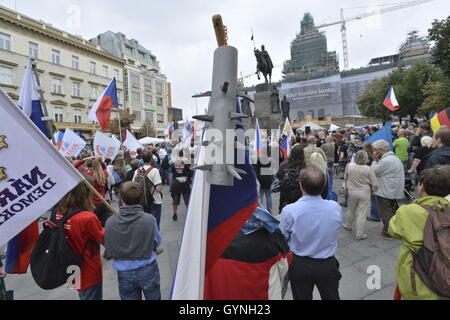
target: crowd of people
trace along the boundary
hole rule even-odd
[[[396,297],[406,299],[437,299],[445,296],[437,293],[432,284],[411,271],[414,266],[414,256],[424,244],[425,226],[432,206],[450,215],[450,130],[444,127],[433,135],[427,122],[416,125],[392,127],[393,144],[381,139],[372,143],[365,141],[377,132],[377,128],[369,127],[331,132],[314,132],[308,135],[298,132],[292,142],[290,156],[286,161],[280,151],[281,164],[275,175],[262,174],[263,169],[272,166],[265,158],[255,164],[260,200],[259,209],[269,214],[270,220],[261,220],[261,211],[250,219],[259,220],[265,231],[257,233],[242,230],[222,257],[224,268],[220,269],[223,279],[237,279],[232,292],[247,298],[266,298],[274,295],[257,293],[248,281],[239,282],[239,277],[243,277],[242,270],[229,265],[230,257],[238,252],[257,251],[257,247],[266,245],[271,254],[267,261],[282,256],[289,261],[289,268],[281,271],[280,276],[289,278],[294,299],[309,300],[316,285],[323,299],[339,299],[339,283],[341,276],[337,259],[338,239],[341,228],[351,232],[355,228],[355,238],[360,241],[370,238],[366,231],[366,220],[381,222],[380,232],[372,235],[378,238],[389,240],[394,238],[403,241],[398,260]],[[101,197],[109,201],[120,200],[119,214],[112,215],[105,203],[82,184],[66,195],[52,211],[58,219],[75,209],[83,210],[68,221],[66,227],[67,240],[76,253],[81,255],[88,244],[91,248],[82,257],[80,299],[102,299],[102,268],[100,244],[105,246],[104,258],[113,260],[113,267],[118,273],[119,294],[122,299],[141,299],[142,293],[146,299],[161,299],[159,270],[156,258],[162,253],[160,227],[163,199],[162,185],[169,184],[173,207],[172,220],[177,223],[181,198],[188,208],[194,171],[192,160],[185,157],[186,151],[174,145],[161,144],[138,150],[136,159],[132,159],[128,152],[121,151],[114,161],[101,159],[85,153],[78,159],[71,159],[74,166],[85,176]],[[342,186],[338,193],[343,201],[339,204],[337,195],[333,191],[333,178],[342,179]],[[280,192],[280,197],[277,220],[272,200],[272,192]],[[226,293],[209,291],[209,297],[217,299],[228,297]],[[255,279],[266,274],[267,270],[252,269]],[[416,187],[420,198],[416,200],[412,194]],[[406,199],[409,204],[400,206],[398,201]],[[254,259],[254,266],[266,260]],[[4,270],[0,267],[0,278],[5,276]],[[442,268],[449,268],[448,262]]]

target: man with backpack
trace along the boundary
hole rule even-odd
[[[450,299],[450,208],[450,204],[445,198],[450,192],[450,174],[444,170],[435,168],[422,171],[419,180],[419,192],[422,197],[411,204],[401,206],[397,211],[395,216],[390,220],[388,232],[394,238],[403,241],[397,261],[397,280],[398,288],[401,298],[407,300],[429,300],[445,298]]]
[[[162,183],[160,174],[157,168],[152,167],[153,154],[149,152],[144,152],[143,155],[144,166],[136,170],[135,175],[134,173],[133,181],[139,183],[143,192],[141,198],[141,204],[144,208],[144,212],[151,213],[155,218],[157,222],[158,228],[160,227],[161,211],[162,205]]]
[[[121,186],[121,192],[120,192],[122,203],[119,214],[115,215],[108,220],[105,229],[105,243],[106,255],[113,259],[113,267],[118,273],[119,294],[122,300],[142,300],[142,292],[147,300],[161,300],[160,285],[160,276],[154,248],[159,246],[161,239],[155,218],[151,215],[145,213],[142,206],[139,204],[142,191],[139,184],[135,182],[127,182]]]
[[[180,150],[177,158],[171,165],[172,176],[173,180],[170,187],[171,195],[173,199],[173,221],[178,221],[177,210],[181,202],[181,197],[183,197],[186,207],[188,207],[191,188],[191,181],[192,175],[189,162],[188,160],[184,158],[184,154],[183,150]]]

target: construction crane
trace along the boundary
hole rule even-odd
[[[349,68],[348,48],[346,28],[346,23],[351,21],[358,20],[372,16],[382,14],[393,11],[398,10],[428,2],[435,1],[433,0],[416,0],[418,1],[402,2],[387,8],[376,10],[355,16],[348,18],[344,18],[344,9],[341,9],[341,20],[331,23],[323,24],[314,28],[319,29],[335,25],[341,24],[342,44],[343,48],[344,62],[344,70],[348,70]],[[363,8],[362,6],[358,8]]]

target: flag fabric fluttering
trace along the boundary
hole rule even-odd
[[[49,137],[49,133],[48,133],[43,120],[42,121],[43,116],[39,94],[38,89],[37,82],[33,73],[31,64],[29,63],[26,67],[20,93],[18,104],[27,117],[29,117],[32,121],[40,130],[45,136]]]
[[[176,274],[172,290],[172,300],[201,300],[204,296],[204,281],[210,270],[258,206],[258,200],[255,171],[249,160],[249,151],[245,149],[245,164],[235,164],[235,168],[243,170],[248,174],[241,174],[242,180],[234,179],[234,186],[230,187],[225,186],[211,185],[206,181],[206,173],[200,170],[196,172],[187,216]],[[201,146],[198,167],[204,164],[205,147]],[[236,131],[244,129],[241,122],[236,120]],[[240,105],[238,100],[237,105],[237,112],[241,113]],[[235,161],[237,158],[237,150],[235,150]]]
[[[395,93],[393,87],[391,87],[384,101],[383,105],[387,108],[392,111],[396,111],[400,109],[400,106],[396,98]]]
[[[105,131],[109,129],[111,112],[112,108],[118,108],[118,101],[117,94],[116,79],[114,78],[112,80],[93,106],[89,113],[89,119],[95,122],[99,123],[101,130]]]
[[[64,135],[64,131],[60,130],[59,130],[54,133],[54,138],[56,145],[56,147],[59,151],[61,148]]]
[[[81,137],[71,130],[72,129],[67,128],[65,131],[61,144],[59,151],[63,156],[68,157],[78,157],[78,156],[84,148],[86,145],[86,141],[84,141]]]
[[[260,130],[259,123],[258,119],[256,119],[256,123],[255,138],[255,151],[258,156],[262,156],[263,151],[262,146],[261,134]]]
[[[285,137],[280,144],[280,149],[283,155],[283,160],[286,161],[287,161],[289,157],[289,153],[288,152],[289,148],[288,137]]]
[[[95,156],[101,157],[103,161],[106,159],[114,160],[120,151],[120,147],[121,143],[115,139],[109,137],[103,133],[99,131],[97,131],[94,138],[94,142],[93,146],[94,148]]]
[[[287,157],[289,157],[291,150],[291,142],[293,138],[295,138],[292,127],[290,123],[288,118],[286,118],[285,126],[284,126],[282,135],[285,135],[287,139],[286,140],[286,147]]]
[[[2,117],[2,124],[0,128],[0,153],[1,157],[0,180],[0,193],[9,195],[0,199],[0,211],[7,214],[0,214],[0,247],[8,242],[6,265],[7,273],[23,273],[27,271],[30,253],[39,233],[36,219],[55,205],[63,196],[83,180],[82,176],[62,157],[48,139],[17,106],[0,87],[0,113]],[[28,157],[21,157],[17,155],[32,154],[32,160]]]
[[[373,143],[378,140],[383,140],[387,141],[390,144],[391,152],[393,149],[392,126],[392,122],[388,122],[384,127],[380,129],[375,133],[368,138],[363,141]]]
[[[450,129],[450,107],[449,107],[440,112],[432,118],[430,122],[433,132],[435,133],[443,126],[445,126]]]
[[[131,133],[128,129],[126,132],[126,139],[123,143],[123,145],[126,149],[126,150],[130,152],[131,157],[134,158],[138,155],[137,152],[137,150],[143,147],[139,142]]]
[[[168,126],[165,131],[165,137],[170,139],[174,130],[174,123],[172,122],[173,123],[169,123]]]

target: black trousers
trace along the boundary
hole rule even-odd
[[[289,270],[289,275],[291,284],[291,288],[294,300],[312,300],[314,287],[317,286],[322,299],[323,300],[340,300],[339,293],[339,282],[342,277],[341,273],[339,271],[339,263],[335,257],[333,257],[326,259],[315,259],[307,257],[294,256],[292,263]]]

